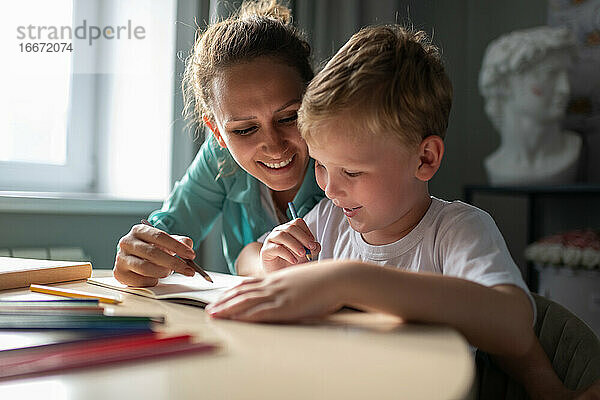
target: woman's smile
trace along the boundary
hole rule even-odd
[[[261,162],[270,168],[277,169],[284,167],[289,164],[290,164],[293,158],[293,156],[288,159],[284,160],[280,162]]]

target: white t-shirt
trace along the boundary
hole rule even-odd
[[[352,259],[379,264],[416,272],[428,272],[466,279],[488,287],[503,284],[511,284],[522,288],[530,298],[534,313],[533,323],[535,323],[536,311],[535,303],[524,281],[518,268],[511,257],[501,233],[489,214],[478,208],[459,201],[448,202],[432,197],[431,205],[419,223],[408,235],[393,243],[385,245],[371,245],[365,242],[360,234],[352,229],[341,209],[337,207],[328,199],[323,199],[303,218],[322,248],[318,256],[318,260],[331,259]],[[264,241],[265,235],[260,241]]]

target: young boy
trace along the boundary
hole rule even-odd
[[[448,324],[461,331],[471,344],[493,355],[526,386],[530,395],[560,398],[569,395],[554,373],[533,332],[535,305],[495,223],[487,213],[461,202],[447,202],[429,196],[428,183],[440,166],[444,151],[443,139],[451,106],[452,88],[437,51],[423,32],[412,32],[397,26],[368,27],[354,35],[309,85],[299,113],[300,130],[314,159],[317,182],[329,199],[323,199],[306,217],[275,228],[261,246],[256,243],[239,256],[246,261],[260,254],[257,270],[248,269],[248,262],[238,262],[248,272],[257,274],[283,269],[240,285],[206,309],[211,316],[250,321],[286,321],[328,314],[345,305],[397,315],[405,320]],[[306,246],[321,262],[293,268],[285,268],[306,261]]]

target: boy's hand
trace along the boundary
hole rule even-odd
[[[213,317],[249,321],[281,322],[313,317],[320,317],[334,312],[342,306],[342,296],[338,289],[341,280],[335,267],[312,264],[286,269],[270,274],[263,278],[256,278],[247,281],[226,292],[222,298],[206,307],[206,311]]]
[[[192,239],[182,236],[170,235],[154,227],[138,224],[133,227],[130,232],[119,241],[119,247],[116,257],[113,272],[114,276],[119,282],[131,286],[153,286],[157,284],[159,279],[167,276],[174,271],[189,276],[194,276],[195,271],[183,261],[174,255],[178,255],[183,258],[194,258],[195,254],[192,248]]]
[[[309,249],[314,260],[321,249],[319,244],[310,231],[304,220],[297,218],[297,219],[276,227],[267,237],[264,242],[260,252],[260,256],[263,269],[266,272],[272,272],[293,265],[308,262],[305,247]]]

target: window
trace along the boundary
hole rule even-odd
[[[19,190],[82,190],[91,184],[91,161],[89,156],[91,132],[74,132],[69,116],[72,105],[73,76],[72,69],[73,53],[69,51],[50,52],[46,49],[41,51],[41,43],[53,44],[59,41],[43,40],[37,27],[60,26],[72,26],[74,6],[71,1],[62,0],[54,2],[36,1],[33,7],[31,1],[3,3],[4,12],[0,14],[0,23],[7,32],[4,36],[2,53],[4,60],[0,65],[0,84],[3,89],[0,93],[0,189]]]
[[[155,0],[103,1],[28,0],[4,4],[0,19],[4,39],[0,44],[4,61],[0,65],[0,156],[0,190],[84,192],[95,192],[130,198],[164,198],[170,187],[171,135],[173,115],[176,1]]]
[[[102,42],[99,54],[100,63],[96,63],[96,70],[100,69],[97,83],[100,121],[97,126],[98,132],[97,136],[98,154],[97,191],[128,198],[163,199],[170,190],[173,118],[173,96],[180,95],[174,86],[176,1],[154,0],[102,1],[102,25],[131,26],[132,30],[144,28],[144,38],[136,41],[127,39]]]

